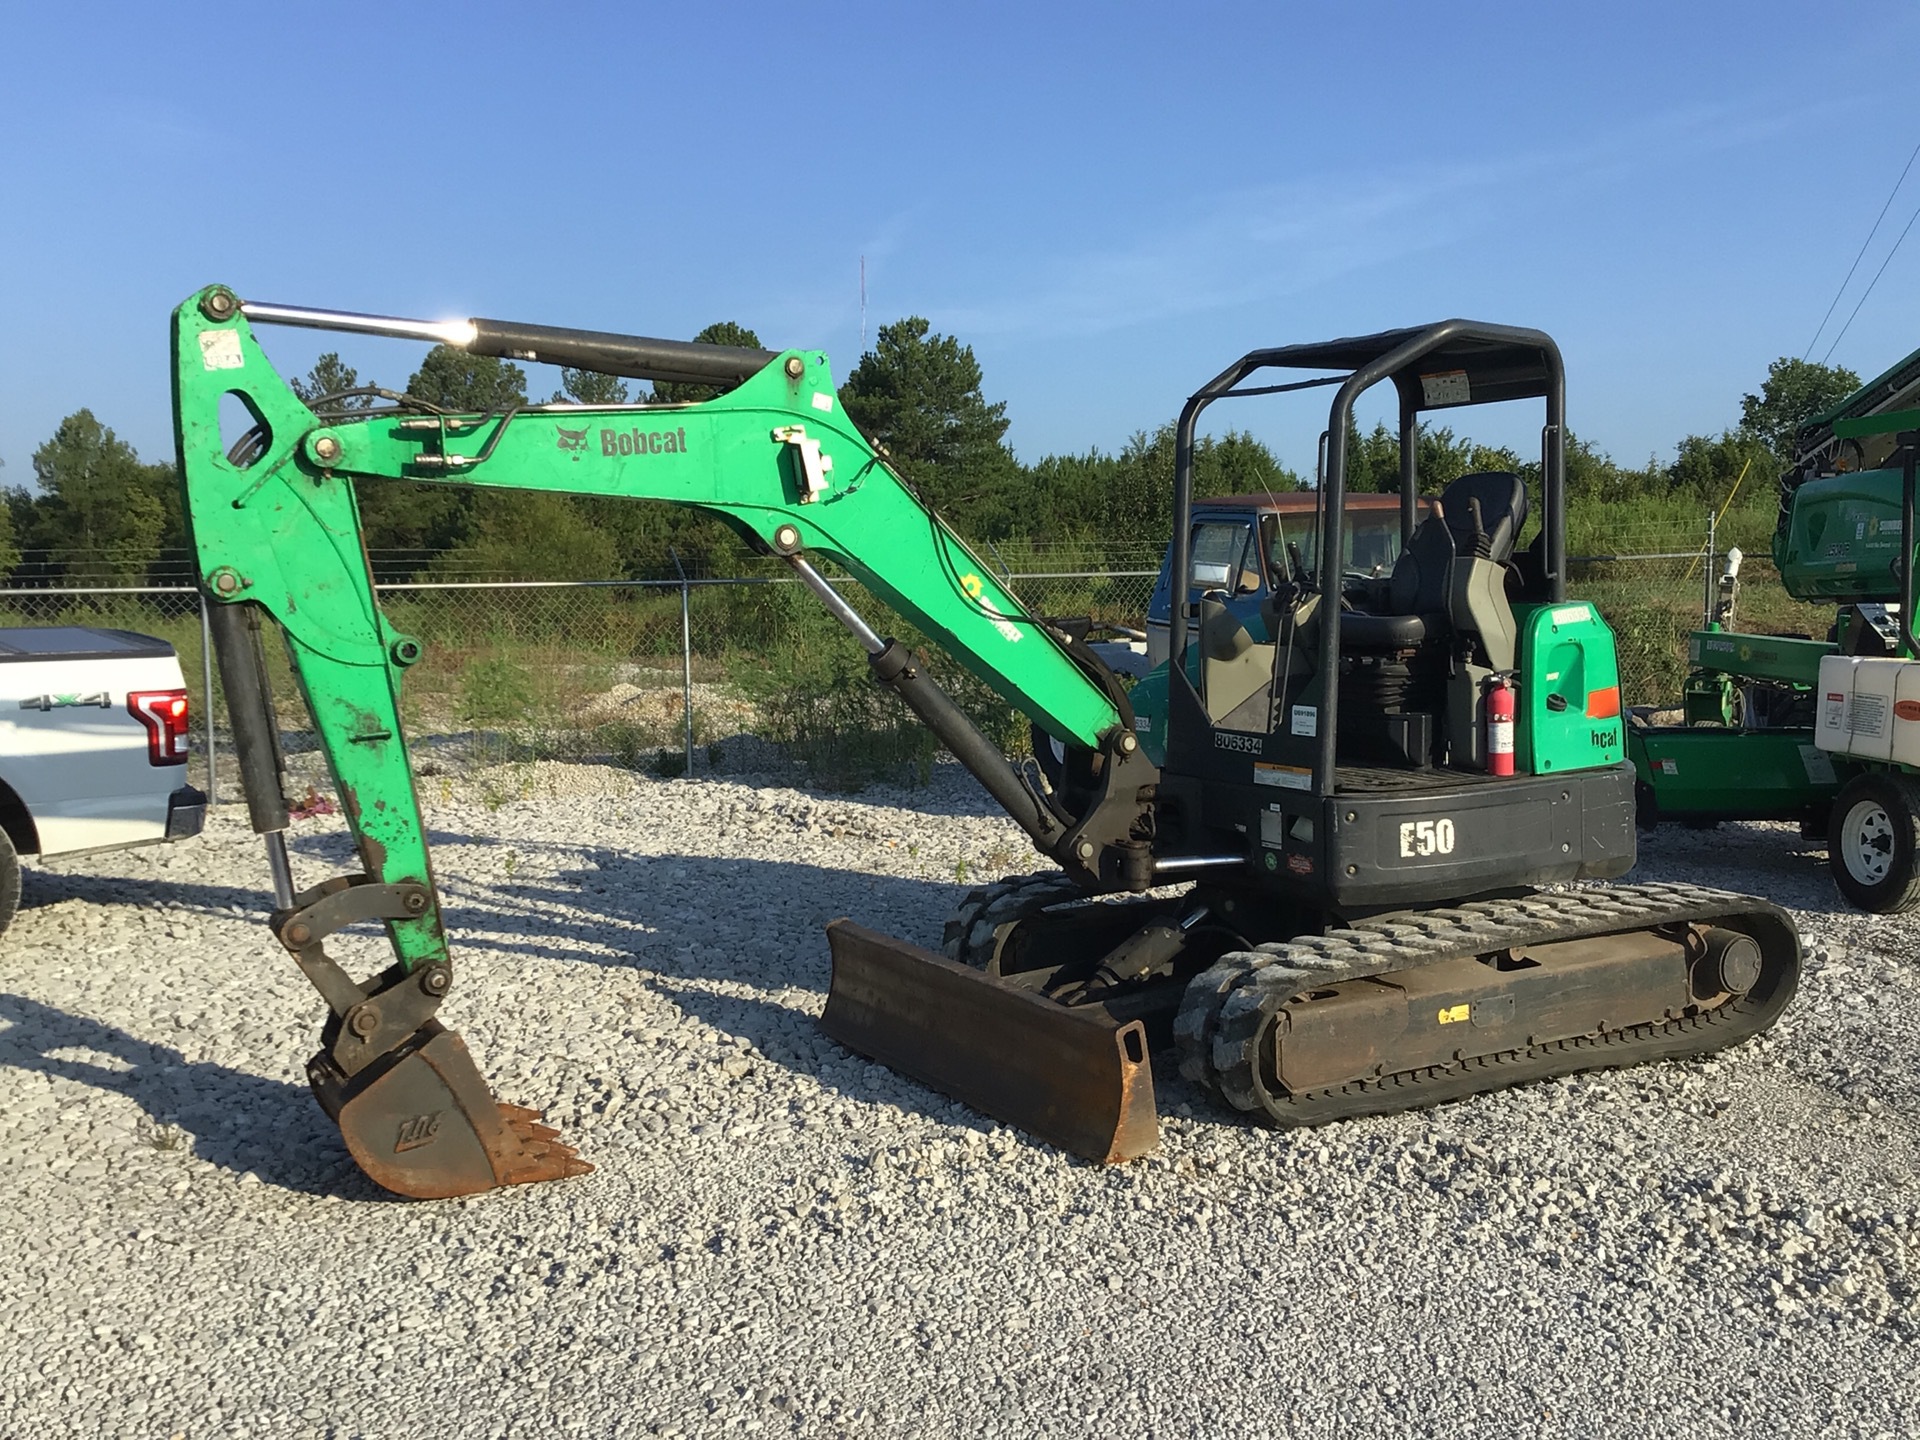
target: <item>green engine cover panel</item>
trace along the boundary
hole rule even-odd
[[[1522,774],[1546,774],[1616,765],[1625,757],[1625,745],[1615,639],[1609,626],[1590,602],[1569,601],[1558,604],[1521,605],[1514,607],[1520,635],[1520,686],[1516,749],[1516,767]]]
[[[1163,662],[1135,683],[1128,696],[1135,718],[1135,730],[1145,754],[1156,768],[1164,768],[1166,758],[1168,699],[1168,662]],[[1199,647],[1189,647],[1189,655],[1197,657]],[[1197,669],[1197,662],[1189,665],[1190,670]]]
[[[1900,592],[1899,565],[1902,512],[1902,475],[1898,469],[1878,469],[1806,481],[1794,494],[1790,524],[1783,543],[1776,537],[1776,559],[1785,589],[1796,599],[1898,601]]]

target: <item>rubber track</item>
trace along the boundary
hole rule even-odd
[[[946,920],[943,930],[943,949],[948,958],[984,970],[993,955],[995,933],[1001,925],[1026,919],[1053,905],[1072,900],[1090,898],[1091,894],[1060,870],[1015,875],[969,892]]]
[[[1791,997],[1797,984],[1800,956],[1797,934],[1784,911],[1761,899],[1703,887],[1661,883],[1537,894],[1363,921],[1353,927],[1225,955],[1189,984],[1174,1023],[1181,1073],[1237,1107],[1282,1126],[1316,1125],[1337,1119],[1420,1108],[1454,1098],[1561,1074],[1713,1052],[1768,1028]],[[1752,993],[1696,1015],[1359,1080],[1338,1087],[1266,1100],[1254,1083],[1262,1034],[1271,1016],[1299,991],[1522,946],[1631,932],[1677,923],[1725,923],[1754,932],[1763,953],[1763,972]]]

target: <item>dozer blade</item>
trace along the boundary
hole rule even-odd
[[[320,1105],[338,1124],[353,1159],[376,1184],[403,1197],[441,1200],[507,1186],[585,1174],[593,1168],[543,1124],[537,1111],[496,1102],[460,1036],[431,1020],[388,1055],[349,1078],[324,1051],[308,1063],[308,1078]]]
[[[832,955],[832,983],[820,1028],[848,1048],[1063,1150],[1107,1164],[1144,1155],[1157,1144],[1157,1121],[1144,1026],[1138,1021],[1117,1022],[1097,1007],[1070,1008],[935,954],[839,919],[827,927]]]

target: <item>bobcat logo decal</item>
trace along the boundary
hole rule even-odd
[[[588,428],[570,429],[563,427],[556,427],[557,441],[557,448],[566,451],[585,453],[587,446]]]

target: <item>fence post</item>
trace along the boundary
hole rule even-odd
[[[203,683],[205,698],[205,749],[208,783],[208,805],[217,806],[219,798],[216,763],[214,689],[212,649],[208,611],[208,601],[205,594],[196,590],[202,638]]]
[[[1717,517],[1711,509],[1707,513],[1707,529],[1705,574],[1702,627],[1712,624],[1716,597],[1717,567]]]
[[[669,546],[669,554],[680,577],[683,678],[683,714],[685,729],[685,773],[690,779],[693,774],[693,725],[691,705],[690,587],[688,577],[674,548]]]

